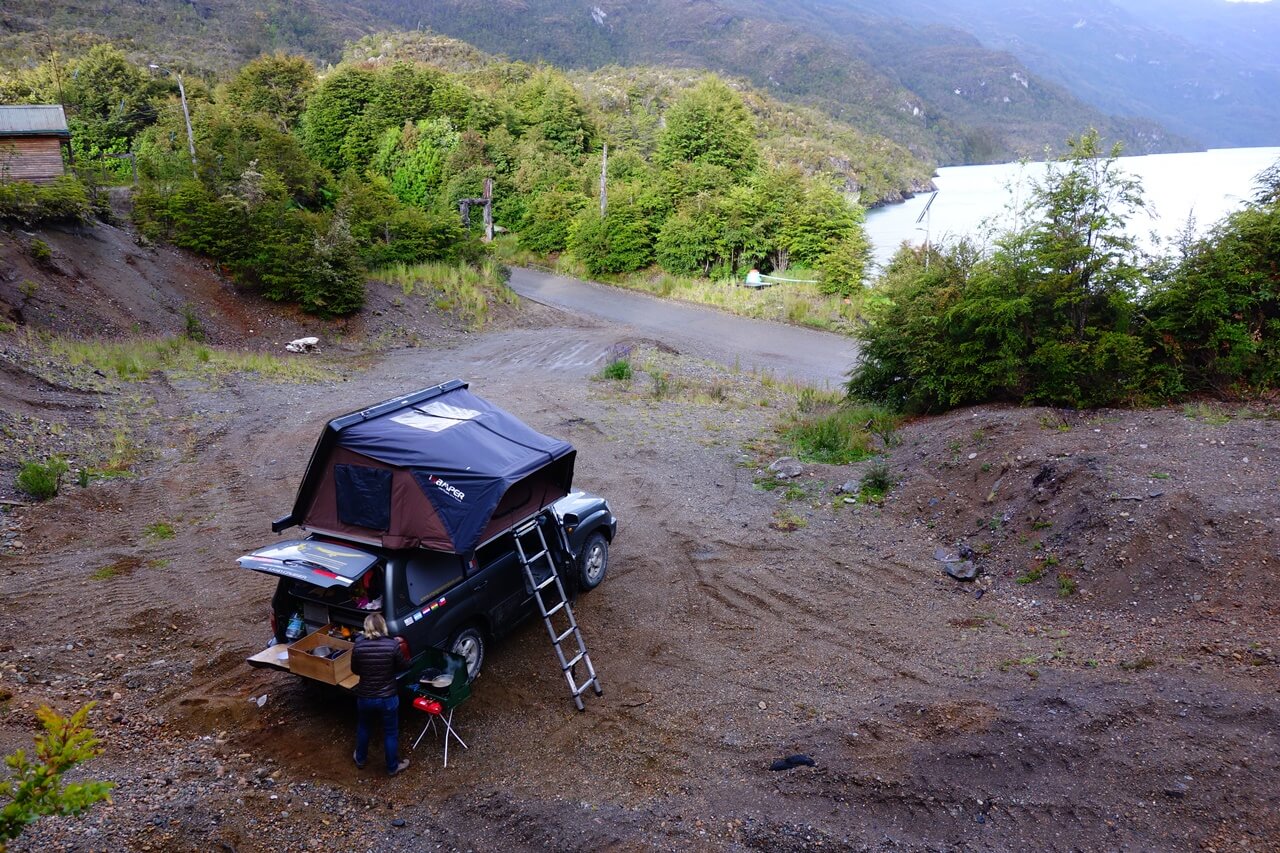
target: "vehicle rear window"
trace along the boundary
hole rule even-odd
[[[458,555],[429,551],[420,551],[407,559],[405,575],[409,596],[412,603],[418,605],[441,593],[462,580],[463,576],[462,560]]]
[[[339,464],[334,466],[335,489],[338,519],[345,524],[380,531],[387,530],[390,526],[392,470],[357,465]]]

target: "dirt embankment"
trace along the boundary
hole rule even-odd
[[[623,384],[591,379],[608,352],[636,343],[628,332],[525,306],[482,335],[465,335],[428,306],[405,307],[388,294],[332,344],[336,331],[241,297],[191,259],[155,276],[156,298],[118,297],[125,310],[74,298],[74,274],[31,271],[20,235],[1,236],[0,295],[9,305],[15,279],[42,274],[22,319],[52,329],[181,332],[183,304],[199,305],[210,339],[232,343],[263,327],[262,347],[319,330],[330,379],[274,385],[250,376],[157,377],[130,383],[50,364],[20,327],[1,334],[0,397],[27,453],[71,439],[108,443],[121,422],[141,448],[133,475],[68,487],[55,500],[6,514],[0,616],[0,750],[28,744],[39,703],[70,710],[89,699],[107,751],[84,771],[118,783],[113,802],[76,821],[42,821],[15,847],[30,850],[468,850],[1272,850],[1280,848],[1280,597],[1280,424],[1273,409],[1064,412],[981,407],[905,425],[888,457],[896,486],[880,506],[844,500],[867,466],[808,466],[779,488],[765,490],[777,416],[795,403],[777,384],[651,347],[634,350],[645,371]],[[320,426],[326,417],[454,376],[578,450],[577,484],[608,496],[621,520],[608,580],[577,611],[607,693],[574,713],[538,623],[491,647],[484,673],[457,719],[470,749],[440,769],[437,742],[426,736],[408,773],[389,781],[350,765],[353,710],[342,698],[242,663],[265,642],[270,581],[234,566],[239,553],[273,539],[266,525],[286,510]],[[74,246],[87,235],[44,235],[60,264],[103,286]],[[938,558],[972,561],[978,580],[954,581]],[[409,344],[371,353],[354,330]],[[401,715],[405,750],[424,722],[408,709]],[[776,759],[807,754],[815,765],[771,772]],[[221,293],[244,309],[211,308]]]

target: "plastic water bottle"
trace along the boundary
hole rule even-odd
[[[291,618],[286,628],[285,637],[286,641],[291,643],[296,641],[301,638],[304,632],[304,623],[301,613],[295,613]]]

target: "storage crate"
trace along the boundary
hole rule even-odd
[[[332,625],[327,625],[287,647],[290,672],[330,684],[339,684],[352,677],[351,662],[353,644],[336,636],[329,636],[328,631],[336,627]],[[319,657],[310,653],[314,649],[320,646],[326,646],[343,652],[336,658]]]

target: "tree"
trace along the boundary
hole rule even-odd
[[[339,175],[355,163],[349,162],[344,147],[348,134],[362,119],[366,108],[375,96],[376,76],[373,71],[360,67],[341,67],[323,81],[310,98],[300,120],[300,135],[305,151],[324,167]],[[385,126],[376,129],[379,134]]]
[[[579,157],[592,147],[596,130],[588,119],[586,110],[573,86],[561,75],[547,68],[534,74],[516,93],[516,103],[527,135],[549,149],[571,158]]]
[[[275,121],[281,130],[287,130],[297,122],[316,83],[316,73],[310,62],[302,57],[278,53],[259,57],[244,66],[226,88],[226,101],[240,111],[265,114]]]
[[[581,195],[558,190],[549,190],[535,196],[528,206],[518,240],[520,247],[537,252],[546,253],[562,251],[568,244],[570,231],[574,218],[587,203],[587,199]]]
[[[598,209],[588,208],[578,217],[570,231],[568,247],[572,254],[582,262],[593,275],[630,272],[648,265],[653,260],[653,239],[651,222],[642,199],[634,192],[628,193],[620,192],[611,200],[605,218],[599,215]]]
[[[62,783],[63,774],[75,766],[100,754],[99,742],[85,722],[94,703],[89,703],[69,717],[62,717],[45,705],[36,712],[45,733],[35,738],[35,761],[21,749],[4,759],[12,775],[0,785],[0,796],[7,800],[0,812],[0,853],[6,849],[7,842],[17,838],[27,826],[43,816],[51,815],[72,816],[81,814],[97,802],[109,799],[113,783],[105,782]]]
[[[1146,281],[1139,254],[1123,230],[1126,217],[1142,203],[1139,186],[1118,169],[1118,148],[1101,155],[1096,132],[1069,141],[1070,152],[1033,187],[1027,213],[1030,225],[1000,237],[993,252],[984,258],[963,244],[951,249],[901,252],[890,267],[880,291],[890,302],[861,333],[864,356],[851,374],[850,393],[918,409],[939,409],[991,399],[1073,406],[1091,406],[1130,401],[1143,395],[1149,379],[1149,350],[1137,328],[1136,295]]]
[[[666,126],[659,139],[655,158],[661,166],[668,167],[678,162],[711,164],[725,167],[736,177],[744,177],[754,169],[759,158],[754,119],[740,96],[717,77],[711,75],[694,88],[686,91],[671,106],[666,115]]]
[[[1280,162],[1260,174],[1254,201],[1244,209],[1230,215],[1205,238],[1192,244],[1169,277],[1152,288],[1143,312],[1151,319],[1151,342],[1162,355],[1170,391],[1211,391],[1221,395],[1242,395],[1280,388]]]

